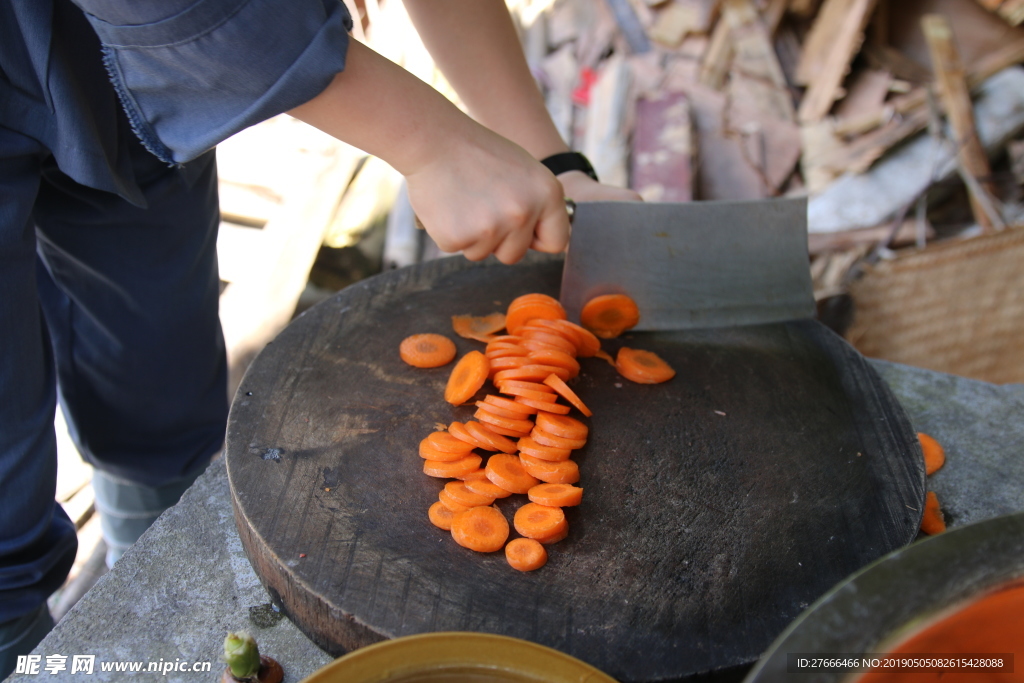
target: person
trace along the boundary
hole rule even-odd
[[[56,463],[53,417],[59,399],[79,452],[94,465],[96,502],[112,562],[192,483],[222,444],[227,409],[225,357],[218,319],[216,144],[234,133],[284,111],[389,163],[406,177],[411,204],[441,249],[514,264],[530,249],[559,253],[567,243],[569,227],[563,199],[638,199],[631,191],[601,185],[558,135],[526,64],[503,0],[405,0],[410,16],[436,61],[473,115],[472,119],[427,85],[348,36],[352,21],[340,0],[172,0],[152,4],[115,0],[0,0],[0,373],[0,678],[53,627],[45,600],[66,578],[77,548],[74,525],[54,499]]]

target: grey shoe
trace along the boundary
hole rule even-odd
[[[145,486],[114,477],[96,468],[93,474],[92,484],[94,491],[96,509],[100,516],[102,534],[107,547],[106,563],[110,568],[165,510],[176,503],[201,472],[197,472],[193,475],[156,488]]]

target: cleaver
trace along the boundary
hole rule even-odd
[[[632,297],[640,310],[640,320],[634,331],[676,330],[767,323],[815,316],[807,242],[806,198],[738,201],[662,202],[586,202],[574,206],[570,243],[565,258],[560,299],[570,320],[578,321],[581,309],[588,300],[602,294],[621,293]]]

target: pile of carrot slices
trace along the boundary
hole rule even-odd
[[[507,562],[518,571],[536,571],[548,561],[546,547],[567,537],[570,529],[563,508],[581,504],[580,470],[571,455],[586,444],[590,428],[580,419],[571,415],[574,409],[587,418],[593,413],[568,384],[582,371],[578,358],[605,357],[619,367],[601,348],[600,338],[590,330],[567,320],[565,310],[557,300],[544,294],[527,294],[512,301],[506,312],[480,317],[452,316],[453,330],[462,337],[487,343],[484,351],[469,351],[455,364],[444,391],[444,399],[456,407],[468,403],[490,381],[496,390],[474,401],[473,420],[451,422],[446,429],[431,432],[418,445],[425,475],[449,479],[428,512],[430,522],[450,533],[457,544],[479,552],[493,552],[504,548]],[[639,383],[653,383],[668,380],[676,373],[654,354],[623,349],[620,374]],[[494,501],[515,495],[526,495],[529,501],[517,509],[511,526]],[[605,313],[600,320],[621,320],[617,315]],[[509,540],[513,529],[520,537]],[[605,329],[602,335],[616,336]]]
[[[926,534],[933,535],[946,531],[946,524],[937,495],[934,491],[927,491],[924,510],[921,525],[921,531]],[[922,450],[925,465],[926,475],[930,476],[940,469],[945,463],[945,452],[940,443],[928,434],[918,432],[917,436]]]

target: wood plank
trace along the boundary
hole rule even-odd
[[[658,97],[642,98],[637,101],[635,114],[636,120],[633,142],[631,186],[647,201],[689,201],[693,199],[693,161],[694,143],[688,100],[683,93],[667,93]]]
[[[994,229],[994,217],[989,214],[991,203],[988,198],[995,195],[995,187],[991,179],[991,169],[986,153],[980,142],[975,125],[970,93],[948,19],[941,15],[933,14],[922,17],[921,26],[929,45],[933,70],[947,118],[952,129],[958,158],[963,170],[977,181],[977,185],[968,182],[972,211],[976,221],[985,232]]]
[[[772,194],[763,176],[749,165],[741,142],[727,132],[725,128],[725,117],[727,98],[721,93],[701,85],[694,85],[687,90],[698,141],[697,168],[697,197],[704,200],[725,199],[754,199],[766,197]]]
[[[632,109],[630,94],[632,77],[629,65],[624,56],[616,54],[603,62],[597,80],[592,88],[590,104],[586,113],[586,128],[583,141],[582,150],[590,161],[602,182],[619,187],[626,187],[628,183],[628,115]]]
[[[678,47],[686,36],[692,34],[704,34],[710,31],[717,0],[673,0],[658,11],[649,33],[650,38],[656,42],[667,47],[674,48]]]
[[[786,121],[795,121],[793,101],[788,89],[786,79],[775,53],[770,36],[751,0],[725,0],[722,19],[729,25],[729,34],[733,55],[730,66],[730,79],[729,92],[731,98],[743,97],[752,100],[751,106],[762,111],[766,116]],[[737,74],[744,78],[737,79]]]
[[[841,84],[849,69],[852,60],[863,42],[865,29],[877,0],[827,0],[815,24],[815,29],[821,24],[818,41],[829,39],[828,43],[819,47],[817,41],[815,45],[819,57],[824,56],[820,62],[802,61],[803,71],[798,71],[809,85],[800,104],[799,117],[802,122],[817,121],[827,115],[833,103],[839,96]],[[814,53],[808,52],[809,58],[815,58]],[[820,65],[816,70],[811,64]]]
[[[733,54],[732,44],[730,35],[731,31],[729,23],[720,17],[711,33],[710,42],[702,60],[700,76],[700,83],[715,90],[721,90],[724,86]]]

